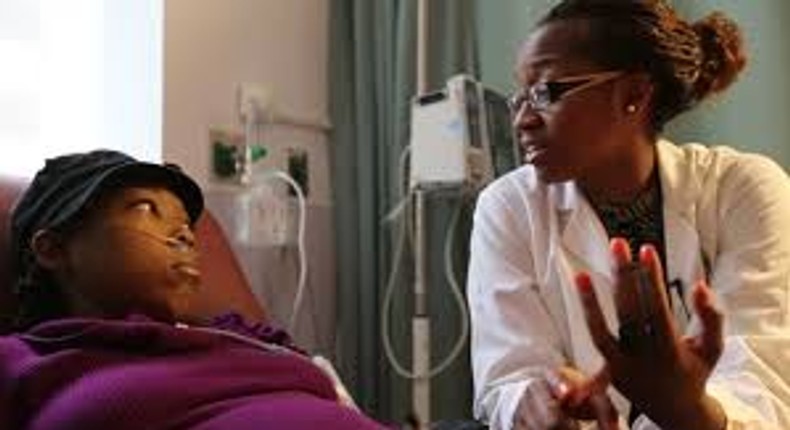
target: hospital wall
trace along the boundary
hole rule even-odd
[[[272,106],[278,111],[311,123],[327,125],[327,89],[329,0],[165,0],[164,5],[164,58],[163,159],[177,162],[199,181],[206,191],[207,205],[217,215],[231,240],[256,295],[279,325],[288,326],[301,265],[296,244],[250,243],[246,241],[238,204],[245,189],[214,180],[211,173],[209,127],[240,127],[236,94],[239,83],[260,84],[268,89]],[[313,352],[333,357],[335,329],[335,260],[331,178],[328,168],[328,127],[297,127],[277,123],[264,126],[259,142],[269,151],[257,168],[287,170],[288,150],[296,149],[307,152],[308,178],[306,249],[308,263],[306,299],[294,334],[299,344]]]

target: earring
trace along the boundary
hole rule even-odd
[[[630,104],[626,106],[626,112],[630,114],[632,114],[636,112],[637,110],[637,106],[632,104]]]

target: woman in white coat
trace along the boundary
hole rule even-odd
[[[479,197],[474,220],[467,288],[473,327],[471,347],[475,389],[475,415],[497,429],[575,429],[583,420],[597,418],[602,428],[629,425],[634,429],[695,430],[714,429],[790,429],[790,182],[783,170],[767,158],[724,148],[674,144],[659,137],[665,122],[729,87],[746,63],[738,26],[719,12],[691,25],[682,19],[662,0],[564,0],[551,10],[521,47],[515,72],[521,88],[513,98],[514,124],[527,164],[492,183]]]

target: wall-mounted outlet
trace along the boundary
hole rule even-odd
[[[237,106],[240,119],[251,118],[254,122],[259,123],[265,120],[272,115],[273,107],[273,97],[269,88],[263,84],[257,83],[239,83],[236,90]]]

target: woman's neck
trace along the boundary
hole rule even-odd
[[[607,162],[600,165],[577,181],[581,189],[591,200],[599,202],[621,203],[633,200],[647,186],[656,165],[656,143],[646,138],[634,141],[629,147],[631,151],[624,151]]]

